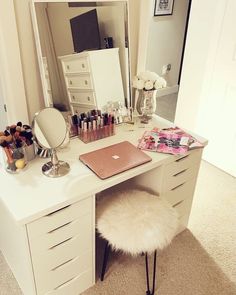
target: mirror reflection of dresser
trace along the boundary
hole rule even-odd
[[[63,0],[54,1],[32,0],[32,17],[41,78],[44,96],[45,106],[53,106],[61,111],[82,113],[95,108],[101,109],[109,102],[116,102],[120,101],[129,107],[131,101],[130,92],[130,70],[128,28],[128,9],[127,0],[121,1],[116,0],[91,2],[92,1],[72,1],[68,2]],[[75,52],[75,45],[70,20],[75,17],[95,9],[96,11],[99,28],[100,44],[100,48],[89,49],[79,52]],[[103,38],[112,37],[112,48],[105,48],[107,45]],[[45,70],[45,60],[47,63],[47,73]]]
[[[62,65],[64,79],[69,100],[70,108],[73,114],[77,112],[87,112],[94,108],[102,109],[110,100],[119,101],[124,101],[124,94],[119,58],[119,48],[111,48],[113,49],[95,50],[69,55],[59,57]]]

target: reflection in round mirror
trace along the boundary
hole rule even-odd
[[[43,165],[42,171],[46,176],[53,177],[57,177],[62,176],[68,173],[70,169],[68,163],[58,160],[56,152],[56,148],[60,147],[63,143],[66,137],[67,131],[67,126],[64,118],[60,112],[57,109],[49,107],[51,108],[46,108],[35,114],[33,121],[33,131],[36,141],[44,148],[51,150],[51,161]]]
[[[65,120],[61,113],[56,109],[52,108],[46,108],[36,114],[34,118],[33,125],[33,130],[37,140],[40,144],[42,146],[47,149],[56,148],[60,146],[64,141],[66,136],[67,128]]]

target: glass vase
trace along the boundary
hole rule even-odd
[[[2,155],[2,164],[7,172],[12,173],[16,173],[23,169],[26,166],[27,162],[24,151],[23,147],[19,148],[11,148],[9,144],[1,149]]]
[[[157,90],[141,90],[140,89],[136,107],[138,112],[141,116],[141,122],[146,123],[151,119],[156,110],[156,100]]]

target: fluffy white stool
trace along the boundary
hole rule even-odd
[[[155,291],[156,256],[156,251],[168,246],[176,234],[179,225],[176,211],[169,204],[158,197],[144,190],[136,189],[124,189],[120,191],[105,192],[99,200],[96,208],[97,216],[97,230],[102,237],[107,241],[104,252],[104,256],[101,277],[102,281],[105,274],[110,248],[134,255],[145,253],[147,288],[146,295],[153,295]],[[148,259],[148,254],[154,253],[153,277],[152,288],[150,292],[149,282]]]

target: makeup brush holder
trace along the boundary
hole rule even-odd
[[[17,173],[21,171],[26,165],[27,164],[27,160],[25,154],[24,148],[15,148],[13,149],[9,147],[5,147],[3,148],[2,149],[3,161],[5,170],[10,173]]]
[[[27,145],[23,148],[25,156],[26,162],[28,162],[32,160],[36,157],[35,145],[33,144],[29,145]]]

